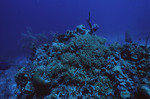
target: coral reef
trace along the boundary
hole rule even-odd
[[[76,29],[72,31],[70,30],[65,33],[67,34],[60,35],[56,37],[54,41],[50,44],[46,43],[39,46],[34,50],[32,56],[31,55],[32,66],[30,69],[22,68],[18,71],[15,77],[16,82],[19,90],[20,90],[20,94],[18,94],[18,98],[33,99],[39,98],[46,99],[91,99],[130,99],[128,98],[134,99],[140,96],[145,96],[149,97],[148,91],[150,90],[150,71],[150,47],[145,47],[141,45],[134,43],[130,43],[123,46],[116,42],[108,46],[105,45],[106,39],[102,37],[97,36],[87,30],[84,25],[79,25]],[[93,28],[95,29],[98,27],[96,26]]]

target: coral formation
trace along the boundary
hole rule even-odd
[[[88,24],[90,28],[89,34],[94,34],[92,33],[96,32],[99,27],[98,24],[93,24],[92,26],[91,21],[91,15],[89,11],[89,16],[87,20]]]
[[[52,44],[44,44],[37,47],[34,51],[31,57],[32,61],[32,69],[28,70],[24,68],[18,71],[15,77],[18,88],[21,92],[18,96],[19,98],[28,97],[33,99],[37,98],[48,99],[60,99],[58,98],[67,99],[90,99],[88,98],[96,99],[100,99],[98,98],[104,99],[108,98],[109,99],[121,99],[119,98],[125,99],[132,98],[134,99],[138,97],[138,95],[142,95],[141,93],[149,93],[143,89],[141,89],[145,91],[136,91],[142,88],[140,84],[144,84],[147,89],[149,84],[150,78],[150,47],[146,47],[134,43],[130,43],[122,46],[118,43],[114,43],[109,46],[105,46],[106,39],[92,34],[86,29],[84,25],[80,25],[73,31],[68,31],[64,34],[56,37]],[[97,29],[97,26],[93,28]]]

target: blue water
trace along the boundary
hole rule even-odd
[[[136,42],[140,37],[145,43],[144,38],[145,40],[146,36],[150,34],[150,0],[0,0],[0,55],[9,55],[13,54],[17,55],[18,45],[18,41],[21,37],[21,33],[25,33],[26,32],[26,28],[27,26],[32,28],[32,32],[35,33],[39,33],[43,32],[47,33],[52,32],[65,33],[65,31],[69,29],[73,29],[74,30],[76,26],[80,24],[84,24],[88,27],[86,20],[88,17],[88,13],[90,10],[91,14],[91,20],[92,24],[96,23],[99,24],[100,28],[97,32],[96,34],[102,36],[106,37],[108,42],[119,41],[120,43],[124,43],[124,33],[128,31],[129,32],[130,32],[132,37]],[[51,39],[51,37],[48,38]]]

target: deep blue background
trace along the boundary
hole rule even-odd
[[[92,19],[91,18],[92,23],[96,23],[99,24],[100,28],[97,33],[97,35],[105,36],[110,44],[113,41],[119,41],[120,43],[124,42],[124,33],[128,31],[129,32],[130,32],[134,40],[138,40],[139,36],[143,39],[148,35],[150,34],[150,0],[0,0],[0,55],[5,55],[6,54],[8,55],[12,53],[16,54],[18,44],[18,40],[21,36],[21,32],[22,33],[26,32],[26,27],[29,26],[31,27],[34,33],[46,32],[46,33],[50,32],[54,32],[65,33],[66,30],[71,29],[75,29],[76,26],[80,24],[84,24],[88,27],[86,20],[88,17],[88,13],[90,10]]]

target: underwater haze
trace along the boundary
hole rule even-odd
[[[35,33],[43,33],[43,32],[47,33],[51,32],[56,33],[56,32],[60,33],[64,33],[69,29],[75,29],[77,25],[82,24],[84,24],[88,29],[89,27],[86,21],[87,20],[89,11],[91,14],[91,21],[93,25],[95,23],[99,25],[99,28],[96,34],[97,35],[103,36],[107,38],[107,43],[111,43],[114,41],[118,41],[122,44],[124,42],[124,38],[125,32],[130,32],[131,35],[133,39],[137,41],[140,38],[145,44],[145,40],[146,36],[150,34],[150,1],[148,0],[93,0],[39,0],[1,0],[0,3],[0,55],[3,54],[11,54],[15,52],[18,48],[18,44],[19,40],[21,37],[21,33],[25,33],[26,31],[26,27],[28,27],[32,28],[32,32]],[[51,39],[50,36],[49,39]]]
[[[0,99],[150,99],[150,0],[0,0]]]

